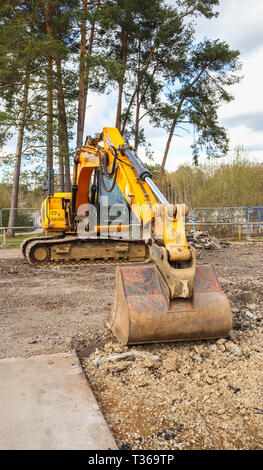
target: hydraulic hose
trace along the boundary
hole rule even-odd
[[[116,163],[117,157],[117,153],[115,150],[114,160],[113,162],[111,171],[109,172],[107,168],[107,165],[104,157],[104,165],[103,162],[103,158],[99,149],[98,148],[99,163],[102,186],[106,192],[111,192],[114,188],[116,181],[118,166]],[[107,179],[111,179],[113,177],[112,185],[108,189],[107,187],[104,180],[104,174]]]

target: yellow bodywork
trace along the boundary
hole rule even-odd
[[[152,221],[155,235],[163,244],[167,249],[170,261],[185,261],[191,259],[191,254],[188,248],[185,233],[184,224],[185,206],[181,205],[167,207],[160,203],[146,182],[139,179],[131,166],[128,158],[119,152],[119,156],[116,183],[124,197],[139,221],[146,226]],[[108,156],[108,166],[110,170],[114,161],[114,156],[111,150],[112,145],[116,150],[125,144],[125,143],[118,129],[107,127],[103,129],[103,146],[99,145],[100,139],[95,142],[88,141],[76,155],[73,173],[73,179],[78,187],[76,199],[76,212],[81,205],[89,203],[88,190],[92,174],[95,168],[99,168],[99,163],[98,150],[107,152]],[[41,209],[43,229],[52,232],[71,232],[69,219],[70,219],[67,207],[71,197],[71,193],[56,193],[44,201]],[[108,229],[110,231],[115,227],[102,227],[98,226],[94,229],[99,233]]]
[[[70,203],[71,193],[55,193],[54,196],[47,197],[43,202],[41,208],[41,219],[42,225],[44,230],[52,232],[65,232],[69,230],[69,215],[67,210],[66,205]]]
[[[30,263],[37,264],[86,261],[87,262],[117,263],[114,301],[107,324],[119,341],[125,344],[132,344],[165,341],[189,340],[228,336],[232,325],[232,314],[230,305],[218,283],[213,266],[207,265],[196,266],[196,251],[187,245],[184,222],[184,217],[187,213],[185,204],[170,205],[151,180],[150,173],[125,142],[116,128],[107,127],[94,138],[88,138],[85,145],[75,155],[71,193],[56,193],[50,196],[43,202],[41,212],[43,228],[49,232],[62,232],[62,236],[45,237],[41,239],[36,238],[24,243],[23,252]],[[128,224],[121,218],[109,217],[115,198],[129,219]],[[102,204],[102,196],[116,190],[107,206]],[[108,208],[106,221],[100,217],[103,207]],[[139,237],[134,237],[133,228],[138,229]],[[92,221],[91,213],[95,206],[95,217]],[[108,188],[104,177],[111,181]],[[121,237],[117,237],[121,230]]]

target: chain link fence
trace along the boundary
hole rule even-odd
[[[247,206],[245,207],[235,207],[213,208],[198,208],[190,210],[187,220],[187,228],[195,230],[205,230],[220,239],[254,239],[263,238],[263,206]]]
[[[250,206],[246,207],[205,208],[191,209],[186,220],[186,229],[206,231],[211,235],[215,236],[220,239],[230,239],[234,240],[249,239],[263,239],[263,206],[257,206],[255,207]],[[8,238],[8,224],[10,208],[4,208],[0,210],[0,248],[19,247],[23,240],[29,237],[40,236],[44,234],[41,224],[39,208],[21,208],[17,209],[16,225],[14,228],[14,237]]]
[[[40,217],[40,208],[22,208],[14,209],[17,211],[16,216],[16,223],[15,227],[8,227],[8,224],[10,212],[10,208],[4,208],[0,210],[0,248],[4,248],[19,247],[23,240],[30,237],[38,236],[42,236],[44,232],[42,228]],[[9,231],[14,231],[13,236],[9,237]]]

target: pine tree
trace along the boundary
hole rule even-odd
[[[0,69],[0,95],[5,107],[4,117],[1,124],[2,130],[2,145],[8,137],[8,130],[17,129],[17,138],[16,151],[14,159],[14,167],[11,203],[8,226],[11,228],[8,231],[8,236],[13,236],[17,215],[19,184],[21,161],[28,103],[30,82],[31,76],[38,64],[35,57],[30,53],[30,46],[32,39],[32,30],[28,21],[30,11],[25,4],[22,9],[19,1],[13,0],[6,5],[2,5],[0,12],[2,20],[0,27],[0,40],[1,46]]]
[[[230,50],[227,44],[218,40],[212,41],[206,40],[191,49],[191,53],[185,66],[181,73],[177,74],[173,89],[167,94],[168,102],[159,102],[152,113],[152,120],[156,125],[165,127],[168,131],[168,136],[157,185],[161,185],[162,177],[175,129],[183,125],[194,124],[198,139],[192,146],[194,160],[197,164],[199,148],[205,150],[209,157],[214,157],[226,154],[228,150],[228,137],[225,129],[219,125],[217,113],[220,104],[231,101],[233,97],[228,90],[229,86],[238,82],[240,78],[237,72],[239,68],[238,61],[239,52]]]
[[[70,51],[70,40],[72,29],[73,7],[77,5],[77,0],[59,1],[14,0],[1,7],[0,39],[1,43],[0,64],[0,95],[4,109],[1,122],[1,142],[2,146],[11,133],[17,132],[17,148],[15,158],[13,186],[9,225],[11,227],[15,226],[18,201],[19,180],[22,154],[27,158],[35,158],[36,148],[38,157],[41,149],[46,148],[47,166],[52,168],[55,154],[53,150],[58,148],[59,158],[66,181],[68,189],[70,188],[69,152],[67,125],[67,115],[63,81],[62,60],[66,60]],[[74,94],[71,90],[69,99],[75,99]],[[46,100],[43,93],[43,87],[46,88]],[[13,235],[13,230],[9,230],[9,235]]]
[[[77,139],[77,147],[81,147],[83,144],[83,138],[87,103],[87,99],[89,84],[90,65],[88,61],[92,56],[96,21],[98,13],[102,5],[102,0],[94,0],[90,2],[86,0],[82,0],[82,8],[80,14],[81,24],[80,31],[81,35],[80,46],[79,71],[79,78],[78,85],[79,89],[78,104],[78,116]],[[87,38],[87,30],[88,32],[87,22],[89,22],[89,38]],[[88,40],[88,48],[86,45]]]

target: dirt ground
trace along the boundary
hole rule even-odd
[[[119,447],[125,449],[263,449],[263,269],[263,243],[234,243],[226,248],[203,251],[199,259],[200,264],[210,262],[215,264],[219,280],[231,304],[233,311],[233,328],[228,339],[124,347],[120,346],[104,324],[112,305],[114,284],[114,266],[78,266],[34,268],[21,258],[12,258],[12,249],[0,262],[0,358],[60,352],[76,349],[85,372]],[[144,353],[131,360],[124,357],[119,362],[102,361],[113,353],[123,353],[127,351]]]

